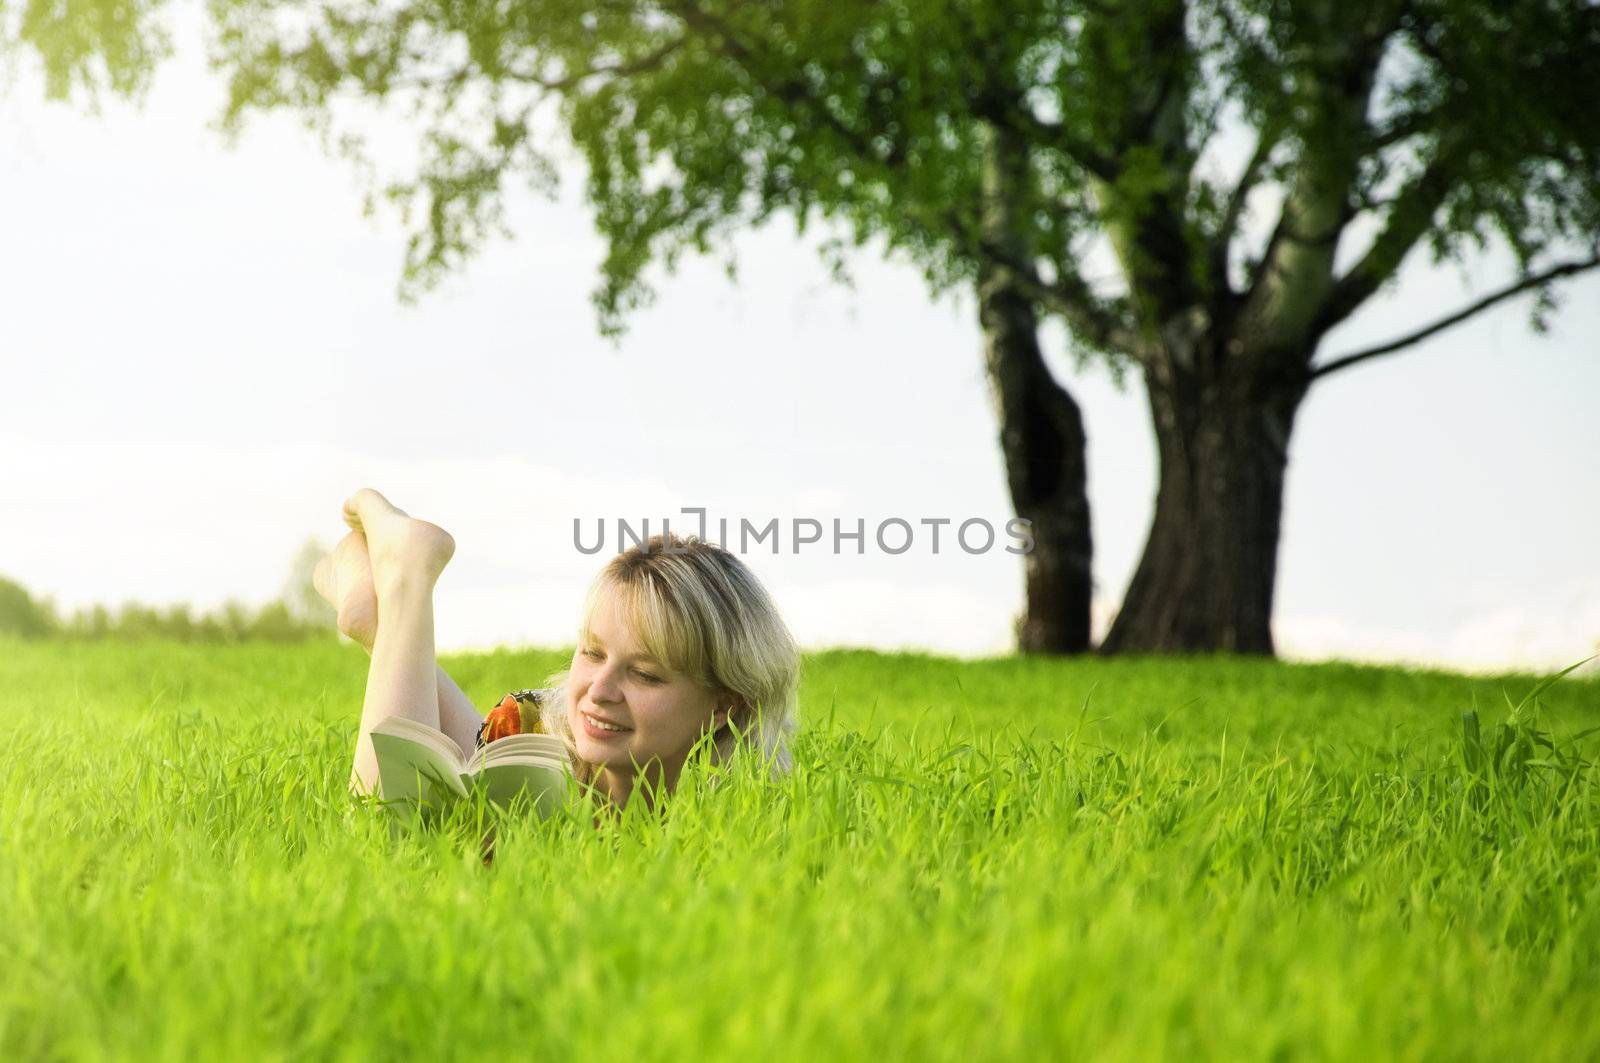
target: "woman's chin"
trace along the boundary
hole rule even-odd
[[[575,743],[579,755],[583,760],[595,765],[607,767],[623,767],[631,763],[626,750],[626,743],[591,739],[588,735],[578,734]]]

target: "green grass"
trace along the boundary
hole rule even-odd
[[[491,867],[465,819],[403,830],[344,796],[366,658],[353,647],[1,644],[0,663],[0,1058],[425,1058],[514,1052],[518,1058],[1249,1058],[1576,1059],[1600,1057],[1600,782],[1586,762],[1600,737],[1573,737],[1600,722],[1600,682],[1567,677],[1511,716],[1535,681],[1228,659],[966,662],[839,651],[807,658],[797,776],[777,788],[737,774],[716,789],[687,784],[661,822],[637,809],[614,826],[502,821]],[[559,656],[532,652],[447,658],[446,666],[481,707],[545,676]],[[1464,740],[1462,713],[1477,708],[1480,742]]]

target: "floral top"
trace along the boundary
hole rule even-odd
[[[540,714],[540,709],[548,695],[549,691],[529,689],[508,693],[499,704],[489,711],[477,735],[476,748],[480,749],[493,741],[512,735],[526,733],[546,733]]]

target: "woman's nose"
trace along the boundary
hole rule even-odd
[[[620,689],[616,673],[608,666],[603,666],[592,678],[590,686],[590,697],[597,702],[612,702],[620,700]]]

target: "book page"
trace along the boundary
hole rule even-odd
[[[531,795],[533,807],[541,818],[546,818],[559,809],[568,797],[567,782],[572,773],[564,758],[560,762],[545,758],[518,757],[486,765],[479,774],[487,788],[489,799],[497,804],[509,805],[518,794],[525,791]]]
[[[548,735],[532,733],[509,736],[490,743],[469,759],[469,763],[478,763],[484,755],[491,764],[503,757],[513,755],[539,755],[551,757],[566,762],[569,756],[565,745],[561,739]]]
[[[465,795],[467,790],[461,779],[462,767],[458,754],[450,756],[436,744],[418,736],[408,728],[387,726],[395,722],[393,718],[381,722],[370,734],[379,768],[381,794],[385,800],[401,798],[432,798],[434,785],[441,784],[456,794]],[[411,721],[401,719],[400,723],[425,730],[433,730]],[[454,749],[455,743],[440,733],[434,732]]]
[[[426,746],[457,765],[458,769],[465,766],[462,751],[455,741],[436,728],[404,717],[388,717],[375,726],[374,731],[410,740]]]

